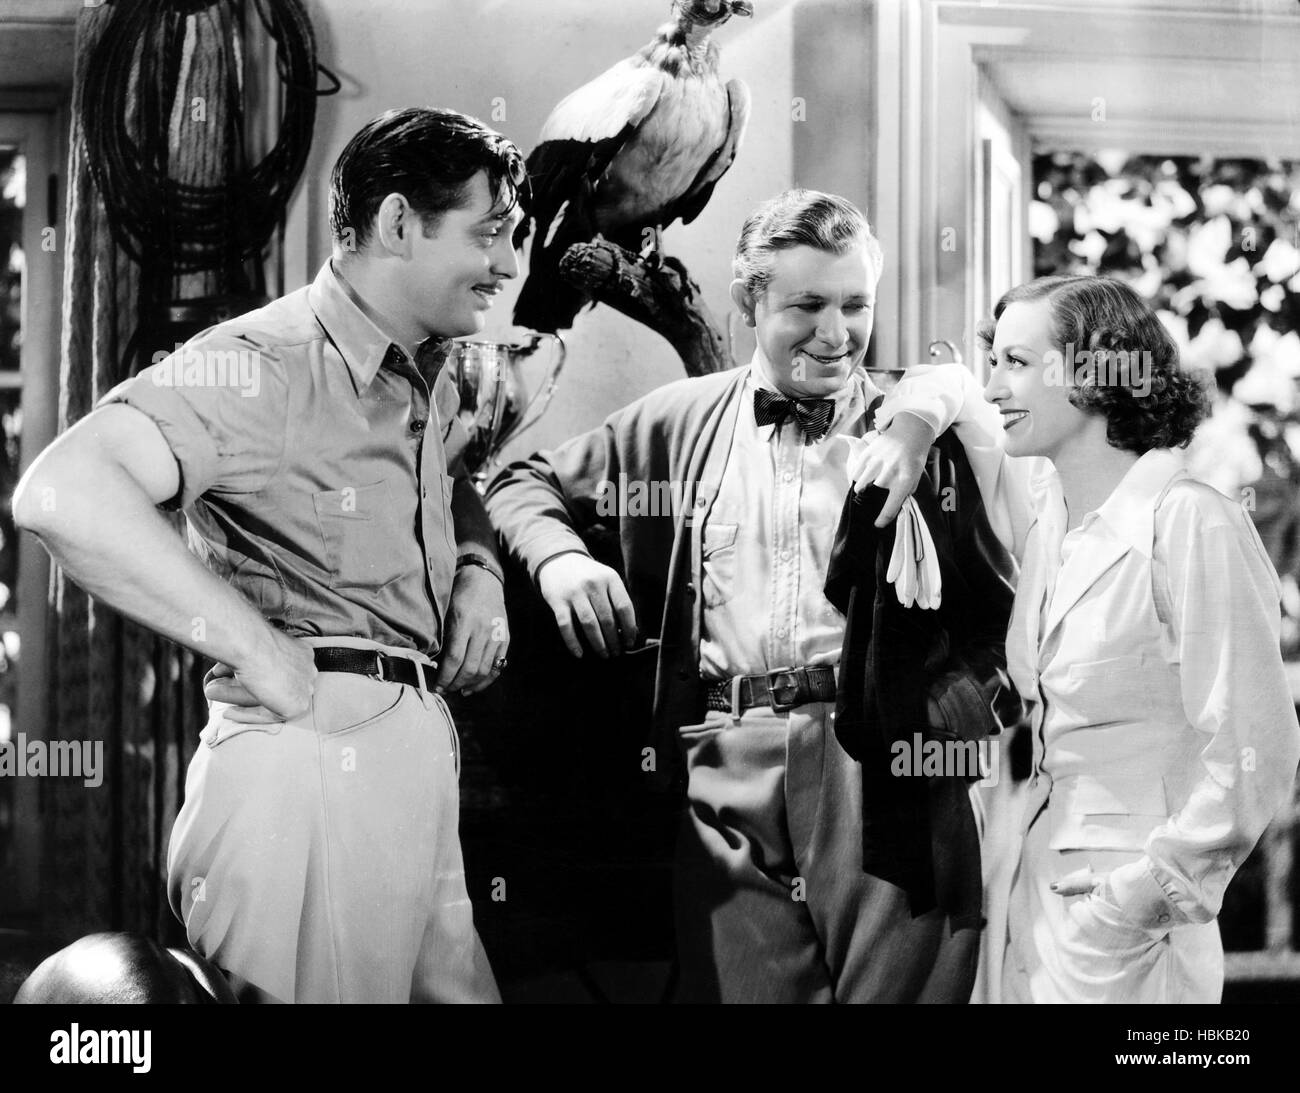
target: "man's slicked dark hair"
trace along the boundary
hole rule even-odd
[[[348,142],[335,163],[331,175],[329,206],[332,238],[341,243],[352,233],[351,245],[358,250],[370,240],[380,204],[390,193],[401,193],[422,219],[425,232],[432,232],[442,214],[464,205],[471,180],[479,173],[486,170],[491,191],[505,212],[514,207],[527,178],[523,156],[511,141],[469,116],[451,110],[432,108],[409,108],[385,112],[369,122]]]

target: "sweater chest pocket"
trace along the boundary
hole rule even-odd
[[[356,589],[376,592],[404,574],[402,544],[413,538],[409,529],[402,528],[388,482],[384,480],[370,485],[315,492],[313,499],[329,572],[329,587],[333,589]]]
[[[736,573],[736,542],[738,525],[709,522],[703,528],[702,549],[702,584],[704,604],[711,608],[723,605],[734,596]]]

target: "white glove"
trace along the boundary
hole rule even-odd
[[[895,541],[886,577],[893,584],[900,604],[905,607],[917,605],[924,609],[937,609],[941,602],[941,581],[936,549],[931,534],[913,498],[909,497],[905,502],[896,521]]]
[[[930,532],[913,498],[908,497],[896,520],[895,542],[886,578],[894,584],[900,604],[908,608],[918,603],[923,609],[937,609],[941,602],[941,582],[937,553]],[[861,474],[872,442],[878,434],[872,431],[861,438],[838,434],[831,440],[844,443],[848,450],[846,461],[850,481],[854,483]]]
[[[937,610],[941,604],[941,576],[936,547],[924,518],[918,506],[908,498],[914,510],[921,559],[918,567],[920,592],[917,601],[922,609]]]

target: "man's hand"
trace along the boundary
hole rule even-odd
[[[603,658],[633,649],[637,639],[637,626],[630,596],[616,571],[581,553],[575,552],[555,557],[544,564],[538,574],[538,590],[552,610],[566,647],[576,658],[584,655],[577,634],[579,628],[593,649]]]
[[[467,695],[479,692],[494,682],[501,672],[493,667],[496,661],[505,659],[510,641],[503,584],[496,576],[477,565],[465,565],[457,570],[445,627],[435,690],[442,694],[449,691]]]
[[[889,490],[889,496],[874,524],[882,529],[896,518],[904,502],[914,491],[924,471],[929,450],[935,439],[935,434],[929,425],[918,416],[901,411],[894,417],[887,432],[874,435],[861,457],[861,465],[849,468],[854,480],[853,489],[856,494],[873,485]]]
[[[311,645],[269,627],[266,643],[238,667],[219,663],[205,676],[204,695],[210,700],[233,704],[223,715],[230,721],[247,724],[263,724],[287,721],[300,716],[309,709],[317,675]]]

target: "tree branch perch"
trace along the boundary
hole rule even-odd
[[[657,266],[606,240],[571,245],[559,263],[560,275],[595,300],[604,303],[663,336],[679,355],[689,376],[700,376],[734,367],[723,338],[703,300],[701,292],[680,261],[666,255]]]

